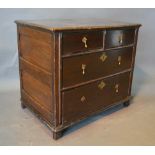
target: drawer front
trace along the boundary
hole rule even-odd
[[[120,46],[124,46],[129,45],[134,43],[134,39],[135,29],[128,29],[126,30],[107,30],[106,32],[105,47],[106,49]]]
[[[103,32],[101,31],[92,31],[90,32],[72,32],[64,33],[62,39],[62,51],[64,55],[66,54],[70,54],[74,53],[81,52],[94,49],[99,49],[103,48]]]
[[[63,76],[63,88],[74,85],[91,80],[112,74],[123,71],[124,70],[129,69],[131,68],[132,58],[133,47],[129,47],[127,48],[120,49],[114,50],[112,50],[104,52],[99,52],[95,53],[87,54],[80,56],[65,58],[63,60],[63,70],[62,68]]]
[[[82,86],[66,91],[62,92],[63,121],[64,124],[75,121],[79,120],[79,119],[88,115],[102,108],[107,108],[107,107],[112,105],[117,102],[118,102],[128,97],[128,93],[129,83],[130,72],[128,72],[108,78]]]

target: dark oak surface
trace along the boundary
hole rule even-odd
[[[130,72],[129,72],[122,74],[108,78],[86,85],[73,89],[66,91],[62,93],[63,115],[63,123],[66,124],[70,122],[73,122],[88,114],[93,111],[95,111],[101,108],[109,106],[121,100],[125,99],[128,95],[129,82],[129,78]],[[104,81],[105,85],[102,90],[99,86]],[[116,88],[115,87],[118,83],[118,92],[116,92]]]
[[[138,33],[140,24],[133,24],[118,22],[114,22],[102,19],[78,19],[56,20],[48,20],[16,21],[17,25],[18,39],[19,63],[20,84],[21,92],[21,104],[23,108],[28,107],[42,119],[44,120],[53,133],[53,138],[57,139],[61,137],[64,129],[79,121],[104,110],[117,104],[124,103],[125,107],[131,97],[131,89],[135,58]],[[82,41],[84,37],[86,41]]]
[[[125,22],[113,21],[106,19],[45,19],[43,20],[17,20],[16,23],[19,24],[36,27],[52,31],[58,31],[71,30],[92,29],[97,29],[112,28],[129,27],[138,27],[141,25],[139,24]]]
[[[132,60],[133,47],[127,47],[129,48],[124,48],[120,49],[105,51],[89,54],[87,54],[79,56],[64,58],[62,63],[63,65],[62,70],[63,82],[63,86],[64,88],[70,86],[83,82],[98,78],[103,77],[108,75],[117,73],[131,68]],[[82,64],[86,65],[85,70],[85,74],[82,74],[83,70],[82,69]],[[102,55],[104,55],[107,57],[104,62],[101,59]],[[121,61],[119,66],[118,57],[121,56]]]
[[[121,30],[107,30],[106,33],[105,45],[105,49],[116,47],[120,46],[124,46],[129,45],[134,43],[134,41],[135,29],[129,29],[123,30],[119,29]],[[122,42],[121,40],[122,38]]]
[[[52,83],[51,78],[52,78],[52,74],[43,70],[35,65],[27,61],[21,57],[20,57],[19,61],[20,61],[21,70],[23,71],[23,70],[25,71],[35,78],[39,80],[44,84],[45,84],[50,87],[52,87]]]
[[[21,27],[19,28],[20,38],[19,36],[20,42],[19,41],[20,47],[20,53],[21,57],[22,57],[26,60],[40,67],[49,72],[51,72],[51,63],[52,51],[51,45],[52,43],[51,38],[51,34],[49,33],[24,27],[22,29]]]
[[[29,107],[30,109],[31,110],[35,112],[35,113],[41,117],[38,118],[41,118],[47,122],[48,124],[53,125],[53,119],[52,121],[53,115],[53,113],[47,110],[44,105],[39,102],[41,101],[36,100],[27,93],[22,89],[21,92],[22,93],[21,100],[21,105],[22,103],[25,107]]]
[[[103,39],[104,35],[102,34],[105,32],[99,31],[89,31],[91,32],[85,31],[87,32],[74,32],[68,33],[70,32],[63,33],[62,38],[62,51],[63,55],[67,54],[71,54],[79,52],[82,52],[94,49],[96,50],[99,49],[103,49]],[[86,38],[86,48],[85,45],[82,41],[83,38]]]

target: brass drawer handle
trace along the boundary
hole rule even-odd
[[[100,56],[100,59],[103,63],[107,58],[107,56],[105,52],[101,54],[103,55]]]
[[[85,36],[84,38],[83,36],[82,41],[84,44],[85,48],[89,47],[87,45],[87,40],[88,40]]]
[[[122,65],[121,64],[122,57],[120,56],[118,56],[118,65]]]
[[[123,42],[123,35],[120,35],[118,38],[119,43],[122,44]]]
[[[101,91],[106,85],[104,81],[101,81],[98,86],[98,87]]]
[[[85,102],[86,101],[86,97],[84,96],[81,97],[81,102]]]
[[[85,74],[86,64],[82,64],[82,74],[84,75]]]
[[[115,92],[118,93],[119,91],[119,84],[116,84],[115,87]]]

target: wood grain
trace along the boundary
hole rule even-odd
[[[33,38],[31,38],[27,36],[21,35],[20,38],[21,56],[22,57],[28,61],[40,67],[49,72],[51,72],[51,45],[37,40]]]
[[[63,60],[63,88],[75,85],[79,83],[85,82],[90,80],[95,79],[120,72],[131,68],[132,61],[132,57],[133,49],[132,47],[128,47],[130,48],[126,48],[108,51],[104,52],[105,51],[80,56],[65,58]],[[105,61],[103,63],[102,60],[100,58],[104,53],[107,57]],[[83,74],[82,65],[83,64],[87,65],[86,66],[85,70],[85,74]],[[118,57],[121,56],[121,63],[119,66]]]
[[[134,43],[134,34],[135,30],[133,27],[132,29],[120,30],[122,29],[118,30],[119,29],[115,30],[107,30],[106,33],[105,48],[106,49],[116,47],[129,45]],[[122,38],[122,42],[120,42],[121,37],[120,39],[121,36]]]
[[[46,43],[50,44],[54,42],[51,41],[51,33],[47,32],[49,31],[42,30],[38,30],[38,29],[26,26],[23,26],[19,25],[19,32],[21,35],[29,37],[41,42],[42,43]]]
[[[49,87],[51,88],[52,86],[52,80],[51,82],[52,74],[48,72],[47,72],[44,70],[43,70],[35,65],[27,61],[21,57],[20,56],[19,62],[20,60],[21,70],[25,71],[35,78],[36,79],[37,79],[41,82],[45,84]]]
[[[23,85],[23,89],[34,98],[40,102],[40,104],[50,111],[51,111],[52,107],[50,106],[52,106],[51,91],[50,87],[46,85],[45,85],[37,79],[35,79],[32,75],[25,71],[22,71],[22,77]]]
[[[101,108],[109,106],[120,100],[121,100],[125,99],[128,95],[129,82],[129,78],[130,72],[128,72],[126,73],[102,80],[86,85],[70,90],[66,91],[62,93],[63,111],[63,123],[65,123],[65,124],[73,122],[79,119],[85,115],[89,114],[90,112],[95,111]],[[102,89],[98,88],[99,84],[103,81],[105,83],[105,87]],[[118,93],[116,92],[115,85],[118,84],[119,84]],[[81,99],[83,96],[85,99],[82,103]]]
[[[70,33],[70,32],[63,33],[62,40],[62,51],[63,55],[67,54],[71,54],[81,52],[83,52],[94,49],[103,49],[103,32],[101,31],[86,31],[82,32],[74,32]],[[87,47],[85,47],[85,45],[82,41],[82,40],[85,36],[86,40],[87,38],[86,43]]]
[[[51,127],[53,124],[52,119],[51,119],[53,116],[53,114],[40,103],[41,102],[37,100],[30,95],[26,92],[23,90],[21,90],[22,96],[22,101],[24,104],[25,105],[31,109],[37,114],[39,114],[39,117],[46,121],[48,125],[49,124]]]
[[[15,21],[16,23],[21,25],[28,26],[35,28],[42,29],[42,30],[55,31],[65,31],[76,30],[74,31],[81,30],[90,30],[94,29],[98,30],[107,29],[125,28],[134,27],[139,27],[142,25],[135,23],[121,22],[116,21],[112,21],[108,19],[98,19],[89,18],[85,19],[56,19],[38,20],[19,20]]]

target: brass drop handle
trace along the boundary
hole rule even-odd
[[[103,62],[107,59],[107,56],[105,52],[103,53],[102,54],[99,59]]]
[[[118,65],[122,65],[121,64],[122,57],[120,56],[118,56]]]
[[[116,84],[115,87],[115,92],[118,93],[119,91],[119,84]]]
[[[120,35],[118,38],[119,43],[122,44],[123,42],[123,35]]]
[[[85,36],[84,38],[83,36],[82,41],[84,44],[85,48],[89,47],[87,45],[87,40],[88,40]]]
[[[82,70],[82,74],[84,75],[85,74],[86,64],[82,64],[82,68],[81,66]]]
[[[106,85],[104,81],[101,81],[98,86],[98,87],[101,91]]]
[[[86,97],[84,96],[81,97],[81,102],[85,102],[86,101]]]

